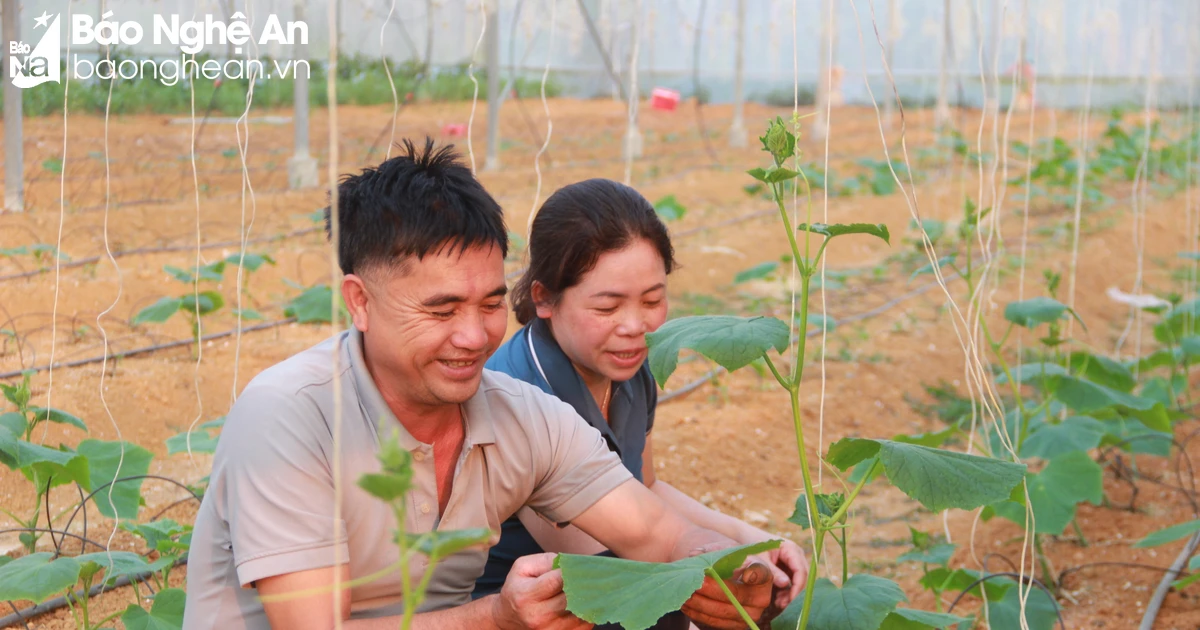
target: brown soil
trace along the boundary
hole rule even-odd
[[[160,297],[188,290],[161,270],[164,265],[188,267],[237,253],[237,245],[195,251],[197,238],[206,243],[237,241],[244,225],[249,238],[283,236],[315,226],[307,215],[324,206],[327,190],[286,191],[291,126],[250,124],[246,161],[253,193],[244,190],[234,126],[210,122],[197,143],[195,180],[189,151],[191,127],[164,116],[101,118],[70,116],[63,183],[50,161],[62,157],[62,116],[26,121],[27,213],[0,216],[0,248],[58,241],[72,260],[101,256],[97,263],[0,281],[0,328],[18,333],[0,346],[0,372],[104,354],[188,337],[184,319],[132,329],[131,316]],[[670,114],[642,108],[646,155],[634,164],[632,182],[651,200],[673,193],[689,213],[671,226],[682,267],[671,279],[672,307],[681,313],[705,295],[741,312],[779,312],[785,285],[767,281],[731,287],[735,272],[782,255],[788,247],[771,203],[745,193],[745,170],[765,163],[755,140],[745,150],[724,147],[731,110],[710,106],[703,111],[716,161],[701,137],[690,105]],[[239,390],[259,371],[332,334],[328,326],[288,324],[205,343],[198,355],[185,347],[122,359],[37,374],[33,401],[69,410],[88,421],[91,438],[129,440],[156,452],[151,473],[193,482],[208,473],[207,457],[166,456],[166,438],[224,413]],[[914,411],[907,398],[927,400],[921,385],[963,381],[964,359],[944,293],[937,287],[829,334],[824,364],[817,360],[820,337],[812,339],[802,398],[810,459],[844,436],[887,437],[942,429],[941,421]],[[726,513],[764,520],[767,527],[801,541],[807,536],[787,521],[801,484],[787,399],[765,378],[746,369],[662,406],[657,419],[658,476]],[[1021,558],[1018,527],[999,519],[976,524],[973,513],[930,514],[897,491],[880,484],[866,487],[852,518],[852,569],[894,577],[904,586],[914,607],[933,608],[932,597],[917,586],[918,568],[895,564],[912,527],[933,533],[947,530],[960,546],[953,565],[995,571]],[[929,275],[911,281],[910,208],[903,195],[862,195],[828,200],[828,222],[883,222],[893,230],[892,248],[869,238],[840,239],[828,254],[828,270],[861,272],[825,294],[828,313],[836,320],[869,310],[928,282]],[[1045,539],[1046,552],[1056,572],[1095,561],[1168,565],[1182,544],[1151,550],[1132,549],[1130,543],[1168,524],[1193,517],[1181,493],[1141,480],[1132,510],[1130,483],[1106,470],[1107,506],[1081,506],[1079,519],[1088,547],[1072,535]],[[1104,294],[1111,285],[1130,290],[1136,270],[1129,186],[1113,186],[1114,205],[1085,211],[1076,282],[1076,308],[1088,327],[1075,338],[1110,355],[1130,315]],[[542,161],[540,199],[566,183],[589,177],[623,178],[624,108],[615,102],[554,100],[549,103],[555,131]],[[1071,628],[1136,627],[1160,572],[1103,566],[1072,573],[1059,600]],[[537,184],[533,159],[541,143],[519,109],[525,107],[538,135],[546,132],[539,106],[510,103],[502,118],[502,169],[483,172],[483,109],[475,123],[475,155],[483,182],[507,210],[510,229],[523,235]],[[256,309],[269,321],[283,318],[281,306],[303,286],[329,281],[330,259],[322,234],[312,231],[249,246],[278,260],[245,280],[243,306]],[[1180,291],[1178,251],[1195,249],[1184,233],[1187,199],[1183,193],[1151,200],[1146,209],[1145,292]],[[922,218],[956,219],[965,194],[990,200],[1005,174],[959,166],[913,166],[923,177],[911,194]],[[1070,261],[1069,210],[1039,202],[1032,207],[1024,296],[1043,294],[1042,269],[1062,271],[1065,296]],[[339,174],[382,160],[391,109],[341,107],[338,114]],[[834,111],[829,163],[841,177],[854,172],[857,158],[885,158],[875,111],[847,108]],[[441,137],[442,124],[467,121],[469,103],[406,107],[398,117],[395,138]],[[1200,610],[1193,590],[1168,596],[1156,628],[1197,628]],[[1009,259],[1019,263],[1022,205],[1008,197],[997,216]],[[930,111],[908,112],[906,146],[911,160],[936,142]],[[34,509],[26,480],[4,470],[0,483],[4,508],[24,514]],[[1018,268],[1010,268],[988,298],[988,320],[1000,330],[1002,304],[1018,297]],[[203,322],[205,333],[231,330],[237,289],[232,271],[218,288],[232,304]],[[175,486],[148,480],[144,520],[186,495]],[[1038,137],[1078,133],[1074,114],[1041,112],[1035,121]],[[1171,485],[1186,484],[1169,461],[1142,456],[1140,470]],[[46,444],[77,443],[82,433],[53,424],[36,437]],[[956,124],[973,146],[980,131],[980,112],[961,112]],[[679,387],[709,369],[701,360],[684,363],[667,388]],[[37,268],[40,262],[0,257],[0,277]],[[105,231],[111,251],[177,245],[176,251],[106,258]],[[750,105],[745,116],[755,131],[766,118],[791,112]],[[327,146],[328,120],[324,111],[313,113],[313,145]],[[31,627],[75,627],[65,610],[38,619]],[[101,615],[130,603],[128,592],[101,597]],[[93,513],[86,536],[103,542],[110,532]],[[1010,125],[1012,139],[1025,138],[1029,118],[1017,113]],[[823,162],[824,144],[804,137],[807,158]],[[58,511],[72,504],[71,489],[51,494]],[[137,550],[136,540],[118,532],[112,548]],[[893,157],[900,157],[899,120],[888,135]],[[184,504],[168,513],[179,521],[192,518],[195,506]],[[962,282],[950,282],[949,291],[959,305],[966,303]],[[1139,330],[1144,355],[1154,342],[1145,321]],[[18,550],[16,535],[0,535],[0,550]],[[1200,426],[1191,419],[1178,425],[1181,440]],[[812,220],[824,221],[825,209],[818,191]],[[1094,115],[1090,134],[1099,135],[1106,121]],[[826,490],[840,487],[829,472],[822,473]],[[1131,356],[1137,335],[1131,333],[1122,351]],[[982,132],[985,152],[991,144],[991,123]],[[317,150],[326,181],[328,151]],[[105,129],[111,175],[105,180]],[[1193,439],[1187,452],[1200,458],[1200,445]]]

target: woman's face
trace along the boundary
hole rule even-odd
[[[667,315],[666,276],[665,263],[654,247],[644,239],[638,239],[624,249],[603,253],[579,284],[566,290],[556,305],[546,305],[540,284],[534,287],[538,318],[548,319],[556,340],[587,382],[601,377],[617,381],[630,380],[640,368],[647,356],[645,335],[661,326]]]

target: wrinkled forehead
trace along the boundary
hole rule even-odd
[[[495,244],[477,245],[465,247],[447,242],[422,257],[410,256],[398,260],[387,273],[388,290],[401,291],[423,301],[434,294],[450,294],[465,300],[483,299],[505,288],[503,252]]]

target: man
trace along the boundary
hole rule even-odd
[[[339,616],[345,628],[394,628],[402,605],[398,573],[333,593],[333,585],[376,574],[398,561],[391,508],[354,485],[362,474],[380,470],[375,455],[380,439],[397,431],[401,447],[412,453],[413,478],[404,530],[411,533],[486,527],[497,533],[502,522],[525,505],[555,523],[576,525],[622,557],[648,561],[668,561],[734,545],[732,540],[689,523],[633,478],[596,432],[564,402],[483,366],[502,340],[507,324],[503,263],[508,241],[500,207],[447,148],[435,152],[429,139],[422,153],[406,141],[407,153],[343,181],[339,188],[339,264],[344,274],[341,290],[354,327],[261,373],[248,386],[229,413],[215,457],[209,487],[197,517],[189,560],[185,628],[327,630]],[[552,569],[552,553],[524,558],[514,566],[500,594],[471,601],[470,593],[487,560],[484,549],[455,554],[437,565],[413,628],[589,628],[567,611],[560,572]],[[745,627],[717,584],[709,580],[683,609],[698,624],[716,628]],[[751,615],[757,618],[772,599],[772,577],[765,566],[753,563],[728,585]],[[409,568],[419,577],[424,563]]]

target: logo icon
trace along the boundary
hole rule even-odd
[[[35,32],[42,27],[46,30],[33,48],[23,41],[9,42],[9,76],[16,87],[26,89],[51,81],[60,83],[61,44],[60,15],[56,14],[52,16],[44,11],[42,16],[35,18]]]

